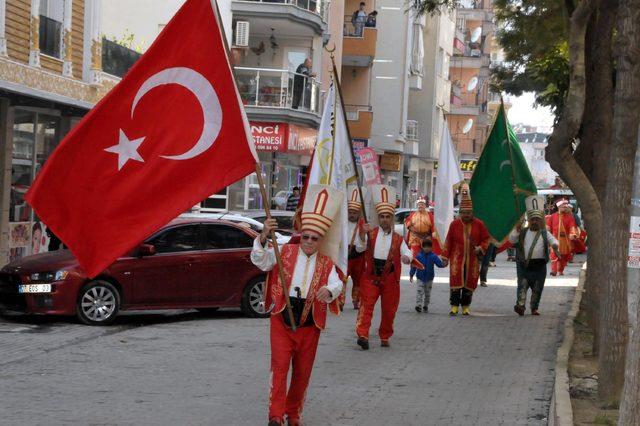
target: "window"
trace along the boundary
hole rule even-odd
[[[148,242],[154,245],[157,253],[168,253],[190,251],[198,250],[198,225],[187,225],[189,226],[184,226],[172,228],[162,233]]]
[[[205,250],[220,249],[227,249],[250,248],[253,246],[253,239],[242,230],[230,226],[220,225],[204,225],[205,232],[204,235],[205,236],[204,247]]]
[[[39,48],[41,53],[58,58],[61,58],[61,45],[64,10],[64,0],[40,0],[39,19]]]

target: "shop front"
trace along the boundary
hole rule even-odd
[[[263,179],[265,183],[270,207],[276,209],[284,209],[287,197],[291,194],[293,188],[302,186],[306,176],[306,172],[317,138],[317,130],[312,128],[284,122],[251,122],[251,129],[259,159]],[[265,208],[258,182],[257,175],[254,173],[233,184],[220,194],[216,194],[203,202],[200,211],[216,211],[231,210],[240,211]]]
[[[2,189],[3,200],[8,200],[8,212],[2,216],[2,235],[9,240],[3,242],[6,254],[1,263],[14,261],[28,255],[40,253],[59,248],[59,242],[24,199],[26,193],[47,160],[63,138],[77,123],[85,111],[75,108],[52,104],[42,107],[42,101],[12,94],[11,99],[3,98],[4,104],[1,115],[3,134],[2,152],[6,165],[11,165],[5,171]]]

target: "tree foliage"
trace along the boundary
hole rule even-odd
[[[444,9],[449,9],[451,10],[458,6],[460,0],[407,0],[407,2],[409,9],[413,9],[418,16],[426,14],[430,14],[431,15],[439,13]]]
[[[567,19],[563,2],[555,0],[494,0],[495,17],[498,26],[497,35],[498,41],[505,53],[505,62],[493,69],[493,85],[499,90],[518,96],[525,92],[536,92],[536,104],[550,107],[557,117],[562,113],[565,99],[569,85],[569,64]]]

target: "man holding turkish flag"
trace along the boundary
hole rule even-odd
[[[95,276],[115,260],[179,214],[202,200],[254,171],[257,158],[247,119],[239,99],[212,0],[188,0],[122,81],[69,133],[47,162],[26,197],[39,216],[72,251],[89,276]]]

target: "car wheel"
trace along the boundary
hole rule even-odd
[[[241,308],[244,314],[250,317],[257,318],[265,318],[269,316],[269,313],[265,306],[265,297],[266,277],[262,276],[251,281],[245,286],[242,297]]]
[[[78,296],[77,305],[77,316],[85,324],[96,326],[102,326],[110,324],[113,322],[119,310],[120,304],[120,296],[118,291],[111,283],[101,280],[96,280],[90,282],[81,289]]]

